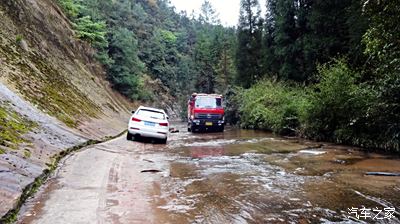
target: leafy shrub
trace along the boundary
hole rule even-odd
[[[19,43],[24,39],[22,35],[18,34],[20,35],[16,35],[16,43],[18,44]]]
[[[241,104],[241,94],[244,90],[240,87],[236,87],[228,86],[228,87],[224,94],[225,108],[225,122],[229,124],[235,125],[238,123],[239,119],[239,107]]]
[[[59,2],[61,6],[64,10],[68,17],[73,19],[77,17],[79,13],[82,6],[78,4],[72,0],[59,0]]]
[[[306,109],[309,103],[307,97],[306,91],[298,87],[292,87],[281,82],[266,80],[264,80],[255,85],[251,88],[243,92],[241,96],[240,117],[241,125],[246,128],[254,128],[271,130],[278,133],[285,134],[290,134],[299,133],[301,130],[301,124],[303,123]]]
[[[391,73],[386,75],[384,78],[377,81],[374,86],[374,101],[370,103],[368,119],[366,123],[368,125],[364,135],[366,136],[363,142],[365,146],[400,152],[400,79],[399,75],[395,73]]]
[[[367,91],[367,85],[363,89],[363,85],[357,84],[359,74],[351,70],[343,60],[336,60],[331,64],[326,64],[318,68],[319,83],[314,86],[314,90],[310,95],[310,105],[306,113],[307,114],[305,128],[307,136],[320,140],[328,140],[343,143],[351,143],[356,139],[361,126],[364,126],[368,113],[368,106],[372,101],[373,95],[371,91]]]
[[[88,41],[90,43],[95,47],[102,47],[107,46],[108,43],[106,37],[107,32],[107,28],[106,23],[102,21],[100,22],[96,22],[92,20],[90,16],[87,16],[76,19],[75,24],[75,28],[77,31],[77,36],[81,39]]]

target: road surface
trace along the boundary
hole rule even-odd
[[[284,139],[265,132],[227,128],[224,133],[193,134],[186,132],[184,124],[176,123],[179,133],[171,134],[167,145],[155,144],[149,141],[139,142],[127,141],[125,136],[100,144],[87,147],[63,160],[55,174],[32,199],[28,201],[19,214],[19,223],[38,223],[42,224],[67,223],[321,223],[338,222],[399,223],[400,213],[400,176],[385,176],[365,175],[366,172],[387,172],[400,173],[400,159],[392,156],[361,152],[351,147],[324,144],[295,139]],[[363,206],[369,211],[370,217],[360,217]]]

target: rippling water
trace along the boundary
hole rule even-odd
[[[400,172],[400,159],[377,154],[360,152],[351,147],[317,143],[294,139],[285,139],[263,132],[233,129],[228,128],[225,133],[195,134],[183,132],[177,140],[170,142],[167,151],[177,157],[170,164],[170,178],[163,180],[157,203],[157,210],[173,222],[190,223],[208,222],[217,223],[326,223],[336,222],[340,223],[365,222],[398,223],[399,218],[377,220],[369,219],[358,219],[348,214],[348,208],[357,207],[377,208],[394,207],[396,211],[395,216],[399,217],[400,206],[400,177],[365,176],[365,172],[374,171]]]

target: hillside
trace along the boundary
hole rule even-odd
[[[400,25],[400,9],[395,1],[381,2],[366,1],[306,1],[264,0],[267,14],[263,16],[259,0],[241,0],[238,27],[223,27],[210,0],[204,0],[198,14],[188,15],[184,12],[177,12],[168,0],[108,0],[1,0],[0,5],[0,213],[1,217],[16,205],[23,190],[46,170],[54,166],[55,156],[64,154],[64,150],[92,140],[100,140],[119,134],[125,129],[130,110],[140,102],[150,105],[157,105],[167,110],[171,117],[186,116],[185,107],[191,92],[223,93],[226,104],[225,121],[242,128],[268,130],[278,134],[359,146],[369,150],[400,153]]]
[[[77,39],[71,23],[53,0],[2,0],[0,4],[0,79],[0,217],[15,205],[24,188],[29,184],[47,168],[46,163],[51,164],[51,157],[63,150],[91,139],[101,139],[107,136],[116,135],[124,130],[129,112],[133,105],[120,95],[112,90],[105,78],[105,71],[93,58],[95,51],[89,44]]]

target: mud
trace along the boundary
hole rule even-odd
[[[363,152],[356,148],[311,142],[297,139],[284,139],[265,132],[228,128],[224,133],[196,134],[186,133],[184,124],[175,124],[181,132],[171,135],[167,145],[153,144],[146,142],[127,142],[124,137],[85,149],[66,159],[53,179],[41,189],[37,197],[30,200],[20,215],[19,223],[270,223],[400,223],[400,178],[396,176],[368,176],[365,172],[400,172],[400,159],[393,156]],[[350,207],[359,208],[364,207],[374,209],[395,208],[394,217],[390,219],[371,219],[378,212],[371,211],[371,218],[358,220],[347,212]],[[141,172],[144,170],[152,170],[161,172]]]

